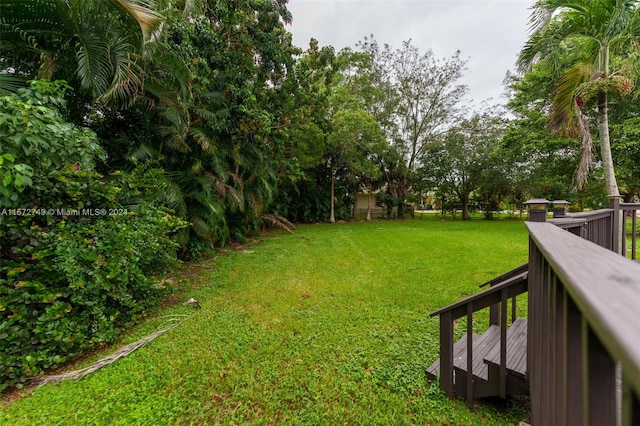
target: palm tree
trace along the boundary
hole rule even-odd
[[[630,56],[629,51],[638,52],[637,43],[640,32],[640,16],[636,1],[618,0],[538,0],[532,8],[531,23],[532,33],[519,55],[518,65],[524,73],[536,62],[544,61],[550,64],[557,73],[561,57],[576,46],[584,50],[584,55],[570,68],[561,73],[554,91],[549,116],[549,125],[551,129],[565,135],[581,137],[583,142],[583,157],[575,177],[578,188],[585,182],[591,162],[591,150],[593,143],[586,118],[581,109],[595,103],[606,189],[609,196],[619,196],[611,152],[608,119],[608,97],[610,93],[628,94],[631,90],[631,81],[625,74],[630,68],[624,65],[612,73],[610,56],[613,49],[627,49],[626,54],[630,60],[627,65],[636,60],[635,54]]]
[[[15,83],[15,77],[52,79],[56,77],[71,80],[69,73],[77,77],[80,87],[96,98],[109,99],[130,99],[142,85],[141,68],[138,64],[139,55],[145,42],[152,40],[162,21],[162,17],[152,9],[152,0],[102,0],[98,1],[76,0],[0,0],[0,84],[0,89],[4,83]]]

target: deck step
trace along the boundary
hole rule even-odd
[[[476,393],[478,397],[497,395],[499,391],[498,387],[500,360],[500,326],[492,325],[486,332],[480,335],[473,333],[473,375],[479,389]],[[517,318],[507,330],[507,362],[508,390],[513,388],[516,394],[525,386],[526,373],[527,319]],[[466,381],[467,369],[467,337],[465,334],[461,339],[454,343],[453,350],[454,383],[456,389],[463,389],[462,383]],[[440,358],[427,369],[427,375],[430,380],[435,380],[440,372]]]
[[[461,338],[461,339],[454,343],[453,350],[454,366],[457,359],[465,354],[466,357],[466,335]],[[439,374],[440,368],[440,358],[438,358],[431,366],[427,368],[426,372],[429,380],[436,380]],[[473,341],[475,342],[482,336],[473,332]]]
[[[473,375],[484,380],[488,380],[488,365],[484,362],[484,358],[494,346],[499,345],[500,339],[500,326],[492,325],[486,332],[480,335],[478,339],[473,338],[472,354],[473,358],[472,367]],[[454,368],[467,373],[467,360],[466,343],[465,345],[465,350],[458,356],[454,358]]]
[[[475,376],[488,380],[488,368],[487,364],[483,362],[484,356],[497,342],[499,345],[500,333],[500,326],[492,325],[486,332],[481,335],[474,333],[472,334],[473,350],[474,357],[473,366],[474,377]],[[465,372],[467,368],[467,337],[465,334],[461,339],[454,343],[453,352],[453,367]],[[440,365],[440,359],[438,359],[427,369],[427,373],[430,379],[434,379],[439,375]]]
[[[513,374],[523,379],[526,379],[527,363],[527,320],[523,318],[518,318],[507,330],[506,366],[508,374]],[[484,361],[486,364],[500,368],[500,345],[499,343],[486,354]]]

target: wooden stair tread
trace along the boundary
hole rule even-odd
[[[473,348],[472,352],[473,356],[472,371],[474,376],[488,381],[488,365],[484,362],[484,358],[489,351],[500,341],[500,330],[499,326],[491,325],[488,330],[477,338],[473,337]],[[454,356],[454,368],[462,371],[467,372],[466,335],[463,339],[465,340],[465,350],[458,356]]]
[[[473,375],[488,381],[488,371],[489,365],[500,367],[500,326],[492,325],[483,335],[473,334]],[[527,320],[519,317],[507,330],[507,371],[524,379],[526,375],[527,361]],[[466,372],[467,368],[467,350],[466,335],[453,344],[453,365],[455,369]],[[427,369],[427,373],[433,380],[440,374],[440,359],[438,359]]]
[[[518,375],[522,378],[526,378],[527,362],[527,320],[519,317],[507,330],[506,367],[509,373],[514,373]],[[500,364],[500,345],[498,340],[498,344],[493,347],[485,356],[484,362],[490,364],[499,368]]]
[[[453,348],[453,352],[454,362],[455,364],[455,359],[459,357],[462,353],[466,353],[466,335],[459,340],[454,343]],[[440,372],[440,357],[427,369],[427,373],[431,379],[436,379]],[[474,342],[482,336],[475,333],[473,333],[473,338]]]
[[[472,334],[473,348],[473,375],[488,381],[488,365],[483,361],[486,354],[500,339],[500,326],[492,325],[486,332],[481,335],[474,333]],[[454,343],[453,350],[453,368],[466,372],[467,368],[467,340],[465,334],[461,339]],[[432,378],[439,376],[440,364],[440,359],[438,359],[427,369],[427,374]]]

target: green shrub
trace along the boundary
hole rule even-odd
[[[0,96],[0,168],[0,208],[18,207],[21,200],[20,194],[26,188],[31,186],[34,175],[45,174],[56,168],[60,169],[75,163],[82,164],[84,168],[91,169],[96,159],[104,157],[105,153],[99,144],[95,133],[65,121],[60,111],[66,106],[62,95],[70,88],[66,83],[59,81],[36,80],[31,82],[29,88],[20,89],[14,96]]]
[[[113,341],[124,328],[134,322],[167,292],[158,283],[157,274],[175,264],[177,244],[170,237],[187,224],[166,209],[144,201],[133,207],[123,208],[119,195],[142,192],[133,183],[139,180],[135,174],[120,174],[108,181],[94,173],[68,170],[52,172],[47,179],[36,179],[32,188],[23,192],[23,198],[37,197],[41,190],[47,188],[48,204],[44,210],[35,205],[27,215],[0,215],[0,237],[4,260],[0,266],[0,378],[5,386],[22,382],[48,368],[54,367],[83,351],[100,343]],[[73,208],[78,187],[88,190],[92,198],[83,202],[84,208]]]
[[[94,133],[64,121],[58,109],[65,107],[62,97],[66,85],[36,82],[16,96],[0,97],[0,142],[3,153],[0,157],[0,390],[12,385],[18,385],[50,368],[56,367],[87,349],[114,340],[123,329],[135,321],[166,293],[158,283],[158,275],[176,262],[177,245],[172,237],[187,225],[159,203],[166,184],[163,170],[143,165],[132,171],[103,176],[93,171],[96,159],[104,153]]]

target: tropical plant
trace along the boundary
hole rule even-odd
[[[129,173],[114,172],[105,177],[94,170],[104,153],[94,132],[63,120],[61,111],[65,108],[63,93],[69,87],[63,82],[41,80],[0,99],[0,249],[0,391],[9,385],[20,383],[46,369],[55,367],[86,349],[112,340],[165,294],[155,275],[176,262],[176,243],[172,237],[187,224],[156,203],[165,181],[162,170],[145,165]]]
[[[65,78],[75,87],[72,75],[77,79],[78,87],[98,98],[123,100],[132,98],[142,87],[142,70],[138,60],[145,42],[151,40],[162,22],[162,17],[153,10],[152,1],[111,0],[107,1],[61,0],[42,1],[36,0],[1,0],[0,5],[0,46],[1,68],[13,72],[3,72],[7,79],[21,76],[44,79]]]
[[[94,133],[85,128],[81,128],[64,120],[61,111],[65,108],[64,93],[69,87],[64,81],[35,80],[30,82],[29,88],[19,88],[15,94],[0,97],[0,164],[0,208],[17,207],[20,200],[20,193],[32,185],[34,175],[41,176],[46,174],[52,169],[65,167],[75,163],[89,169],[94,168],[96,159],[104,157],[104,152],[101,148]]]
[[[525,72],[536,62],[548,62],[559,76],[554,90],[549,117],[549,127],[563,135],[580,136],[583,142],[583,156],[575,176],[576,183],[579,188],[585,182],[591,161],[592,140],[585,108],[595,104],[606,189],[610,197],[619,195],[612,156],[609,129],[609,97],[611,93],[629,94],[633,86],[629,74],[636,65],[638,52],[637,38],[640,34],[640,14],[636,1],[624,0],[539,0],[534,4],[531,18],[532,32],[518,59],[519,68]],[[562,57],[574,49],[580,49],[582,56],[567,69],[558,69]],[[623,52],[628,59],[618,64],[613,70],[611,56],[613,50]]]
[[[511,205],[518,206],[529,198],[567,199],[572,201],[575,196],[570,190],[573,174],[577,167],[581,149],[581,141],[576,138],[568,138],[549,131],[546,113],[550,107],[555,82],[551,68],[548,63],[536,63],[531,71],[522,76],[510,75],[508,84],[512,92],[507,107],[512,118],[507,123],[503,137],[500,142],[499,154],[511,166],[506,170],[512,184]],[[568,63],[574,58],[566,58]]]
[[[291,18],[282,1],[252,1],[244,2],[224,1],[181,4],[177,2],[166,12],[168,25],[161,39],[167,47],[186,63],[189,73],[190,96],[177,103],[166,102],[156,108],[157,115],[150,118],[155,125],[152,137],[142,136],[145,146],[133,153],[142,157],[159,157],[173,186],[168,198],[176,210],[193,224],[182,237],[183,243],[193,239],[196,245],[201,245],[202,240],[220,245],[231,239],[241,239],[257,230],[262,216],[266,211],[272,198],[276,179],[276,161],[286,133],[286,106],[289,101],[284,86],[294,50],[283,24]],[[137,128],[128,128],[129,133],[137,135]]]

